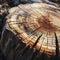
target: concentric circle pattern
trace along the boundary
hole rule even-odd
[[[50,54],[54,54],[55,55],[58,50],[59,53],[60,47],[60,11],[59,7],[55,7],[55,6],[43,3],[35,3],[31,4],[26,4],[22,5],[22,4],[16,7],[11,8],[9,11],[10,14],[7,16],[7,23],[10,29],[13,30],[13,33],[16,34],[18,33],[18,37],[21,37],[26,44],[31,46],[34,47],[42,52],[44,51],[45,53]]]

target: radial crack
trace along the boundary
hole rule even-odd
[[[56,33],[53,34],[55,34],[55,38],[56,48],[56,56],[59,56],[59,48],[58,39]]]
[[[31,47],[35,47],[37,43],[38,43],[40,38],[41,38],[42,34],[37,38],[37,39],[33,46]]]

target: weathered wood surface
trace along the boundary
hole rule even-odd
[[[47,52],[48,54],[53,53],[51,54],[56,54],[55,50],[56,52],[56,42],[55,33],[56,33],[58,40],[57,38],[58,42],[58,47],[57,45],[59,51],[60,49],[60,7],[57,7],[49,4],[41,3],[34,3],[32,4],[28,4],[22,5],[22,4],[16,7],[10,9],[9,12],[10,13],[7,17],[7,23],[10,29],[14,31],[12,32],[18,35],[18,36],[22,38],[25,43],[36,48],[36,49]]]
[[[29,2],[25,2],[26,3],[28,3],[28,4],[23,4],[25,5],[22,4],[16,7],[10,8],[12,7],[8,7],[7,5],[2,4],[0,7],[1,8],[2,6],[2,9],[0,9],[0,13],[2,17],[0,19],[3,19],[1,20],[0,21],[0,22],[3,21],[0,25],[0,32],[2,32],[2,36],[0,42],[1,49],[0,54],[0,59],[4,59],[3,60],[7,58],[7,60],[41,60],[39,59],[44,60],[60,60],[60,59],[57,59],[60,57],[59,53],[60,55],[59,51],[60,53],[60,27],[59,29],[60,25],[59,26],[60,20],[59,22],[60,18],[60,7],[57,6],[60,6],[56,4],[56,3],[60,3],[59,0],[57,2],[54,0],[53,1],[53,2],[46,0],[38,0],[30,1],[28,0]],[[9,15],[7,16],[7,20],[6,24],[7,23],[5,27],[3,28],[4,25],[6,20],[5,19],[8,9],[9,11]],[[32,3],[31,2],[39,2],[39,3],[30,4],[29,3]],[[24,2],[23,0],[21,3],[24,3]],[[17,6],[13,4],[11,4],[14,6]],[[40,2],[44,2],[45,3],[42,3]],[[17,3],[19,4],[21,2]],[[18,0],[14,0],[15,1],[16,1]],[[9,0],[11,1],[13,1],[11,0]],[[16,2],[12,2],[14,3]],[[54,1],[55,3],[53,3]],[[7,6],[7,10],[6,8]],[[2,31],[3,29],[3,33]],[[21,32],[22,30],[22,34]],[[26,36],[26,40],[25,38]],[[50,4],[47,4],[48,3]],[[44,23],[41,23],[42,22]]]

